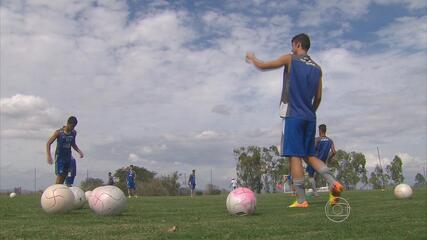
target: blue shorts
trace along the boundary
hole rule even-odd
[[[67,176],[65,180],[66,185],[72,185],[74,182],[75,176]]]
[[[128,189],[132,189],[135,190],[136,189],[136,185],[135,182],[127,182],[127,185]]]
[[[282,134],[282,145],[281,143],[282,154],[281,152],[282,157],[303,157],[314,156],[316,155],[315,146],[316,120],[312,121],[291,117],[287,117],[284,121],[283,129]]]
[[[68,176],[76,176],[76,160],[72,157],[71,156],[69,171],[70,175]]]
[[[309,175],[311,177],[314,175],[315,171],[315,170],[312,166],[308,165],[307,164],[306,171]]]
[[[58,176],[67,176],[70,169],[71,159],[70,157],[62,157],[58,155],[55,155],[55,174]]]
[[[189,184],[190,189],[193,190],[195,189],[196,184]]]

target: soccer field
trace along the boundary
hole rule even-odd
[[[355,191],[345,192],[342,197],[348,200],[351,206],[351,215],[347,220],[341,223],[334,223],[325,216],[324,206],[328,197],[325,193],[319,198],[310,199],[311,206],[307,209],[288,209],[287,206],[294,198],[282,193],[257,195],[257,207],[256,214],[249,216],[233,216],[228,213],[225,206],[226,195],[212,196],[199,196],[194,199],[187,197],[143,197],[129,199],[127,211],[120,216],[108,217],[95,216],[87,206],[80,210],[75,210],[70,213],[62,215],[49,215],[44,213],[40,206],[40,195],[26,196],[18,196],[14,199],[4,196],[0,196],[0,239],[163,239],[260,239],[264,240],[279,239],[317,239],[427,239],[427,189],[416,189],[411,200],[399,200],[394,197],[392,191]],[[167,232],[173,226],[177,226],[177,230],[173,232]]]

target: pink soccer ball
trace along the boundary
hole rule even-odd
[[[61,184],[55,184],[45,189],[41,197],[41,206],[46,213],[64,213],[68,212],[73,209],[74,203],[74,195],[70,189],[66,186]]]
[[[247,215],[252,214],[255,212],[256,208],[256,197],[253,191],[248,188],[240,187],[239,187],[230,192],[227,198],[226,203],[227,210],[232,214],[235,215]]]
[[[126,208],[126,198],[122,190],[115,186],[103,186],[97,188],[93,190],[91,195],[89,199],[89,206],[96,214],[101,215],[117,215],[123,212]]]

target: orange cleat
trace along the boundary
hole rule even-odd
[[[332,186],[330,191],[329,198],[330,205],[334,205],[339,202],[339,198],[341,194],[344,190],[344,186],[340,183],[339,182],[335,182]]]
[[[287,207],[292,208],[308,208],[309,206],[308,202],[306,201],[305,201],[302,203],[298,203],[298,201],[296,201]]]

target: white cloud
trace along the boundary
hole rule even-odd
[[[166,144],[160,144],[156,145],[150,145],[142,146],[141,149],[141,154],[149,155],[154,154],[158,154],[162,152],[167,150],[168,148]]]
[[[151,15],[146,16],[133,24],[129,36],[129,40],[133,43],[140,42],[144,44],[148,44],[149,47],[160,48],[169,48],[171,50],[175,50],[182,46],[183,44],[195,38],[195,32],[183,25],[186,20],[186,13],[182,12],[166,11]]]
[[[53,130],[60,121],[59,118],[60,114],[59,110],[49,105],[47,101],[37,96],[17,94],[9,98],[0,98],[1,130],[0,137],[17,138],[21,138],[25,139],[30,138],[44,138],[46,133]]]
[[[145,159],[146,158],[142,158],[138,155],[134,153],[130,153],[128,157],[128,159],[131,163],[136,164],[151,165],[152,168],[157,162],[157,161]]]
[[[214,131],[210,130],[205,130],[195,136],[196,139],[205,140],[216,140],[222,138],[222,134],[220,134]]]
[[[423,0],[374,0],[373,2],[380,4],[387,5],[394,4],[398,4],[403,5],[401,6],[410,10],[415,10],[422,9],[427,7],[427,2]]]
[[[412,49],[423,50],[427,49],[427,15],[422,17],[405,17],[397,18],[394,22],[382,29],[377,32],[378,36],[382,38],[381,42],[388,44],[392,48],[398,47],[399,48],[407,48]]]
[[[310,3],[311,4],[304,4],[299,16],[297,23],[300,27],[318,26],[324,23],[333,21],[338,18],[341,19],[352,19],[360,17],[364,15],[368,12],[368,8],[371,0],[349,1],[332,0],[330,1],[315,1],[314,5]]]

